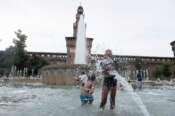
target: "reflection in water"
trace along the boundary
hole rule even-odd
[[[68,86],[64,87],[30,87],[22,86],[20,87],[0,87],[0,116],[56,116],[61,115],[68,116],[105,116],[141,116],[143,115],[139,108],[135,102],[131,97],[129,93],[122,91],[118,91],[117,96],[117,102],[116,100],[117,106],[114,112],[107,109],[103,111],[99,111],[100,95],[101,88],[97,88],[94,94],[95,100],[92,105],[88,105],[81,107],[81,104],[79,100],[79,89],[72,87]],[[174,110],[175,102],[174,103],[175,95],[174,97],[175,92],[173,89],[169,90],[151,89],[146,89],[139,93],[144,103],[147,107],[149,112],[150,112],[151,116],[173,116],[175,112]],[[154,93],[156,94],[149,94]]]

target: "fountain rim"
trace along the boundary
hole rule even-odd
[[[54,69],[75,69],[79,68],[84,69],[90,69],[90,66],[86,64],[53,64],[45,66],[40,70],[45,71],[43,70]]]

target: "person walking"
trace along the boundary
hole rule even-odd
[[[140,90],[142,89],[142,79],[143,81],[142,74],[142,73],[139,69],[137,76],[137,89]]]

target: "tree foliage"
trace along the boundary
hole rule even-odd
[[[19,70],[24,70],[24,68],[27,68],[28,70],[28,75],[31,75],[32,73],[32,69],[34,74],[37,74],[39,69],[45,65],[46,65],[49,63],[41,57],[37,56],[31,56],[27,55],[27,51],[25,50],[26,46],[26,42],[27,36],[25,34],[24,35],[20,29],[15,32],[16,37],[17,38],[13,39],[14,46],[12,46],[8,47],[5,51],[0,51],[0,75],[6,74],[8,75],[10,73],[12,66],[16,66],[16,69]]]
[[[3,52],[1,50],[0,57],[0,73],[1,75],[6,74],[8,74],[11,68],[14,63],[14,58],[15,48],[12,46],[11,46],[8,48]]]
[[[171,75],[171,69],[170,71],[171,65],[169,64],[164,64],[163,67],[163,73],[164,77],[170,77]]]
[[[163,77],[162,78],[163,74],[163,65],[160,65],[156,66],[156,68],[154,74],[155,77],[158,78],[162,79]]]
[[[154,75],[156,78],[165,79],[175,78],[174,76],[175,72],[175,65],[173,64],[168,63],[165,63],[158,65],[155,70]]]
[[[22,32],[19,28],[19,30],[15,32],[16,37],[13,41],[13,42],[15,46],[15,53],[14,60],[14,64],[17,68],[18,69],[24,69],[22,68],[26,67],[27,55],[27,53],[25,49],[26,45],[26,42],[25,44],[27,37],[24,33],[23,35]]]
[[[33,55],[35,56],[30,57],[28,60],[27,66],[29,70],[28,73],[28,75],[31,75],[32,74],[32,70],[33,70],[33,74],[36,75],[39,73],[39,69],[46,65],[48,65],[48,62],[46,60],[39,56]]]

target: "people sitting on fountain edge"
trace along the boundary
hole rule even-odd
[[[112,51],[108,49],[108,50],[105,51],[105,54],[104,59],[101,64],[103,77],[104,77],[103,81],[102,94],[101,98],[100,109],[102,109],[102,111],[105,107],[107,101],[107,97],[110,91],[110,108],[112,111],[115,107],[115,99],[117,87],[117,79],[116,79],[114,74],[112,74],[112,72],[114,69],[114,63],[112,59]]]
[[[81,84],[80,89],[80,98],[82,105],[88,104],[92,104],[92,103],[94,100],[93,95],[95,88],[95,82],[94,84],[95,80],[95,76],[91,75],[93,76],[89,76],[87,81]]]

